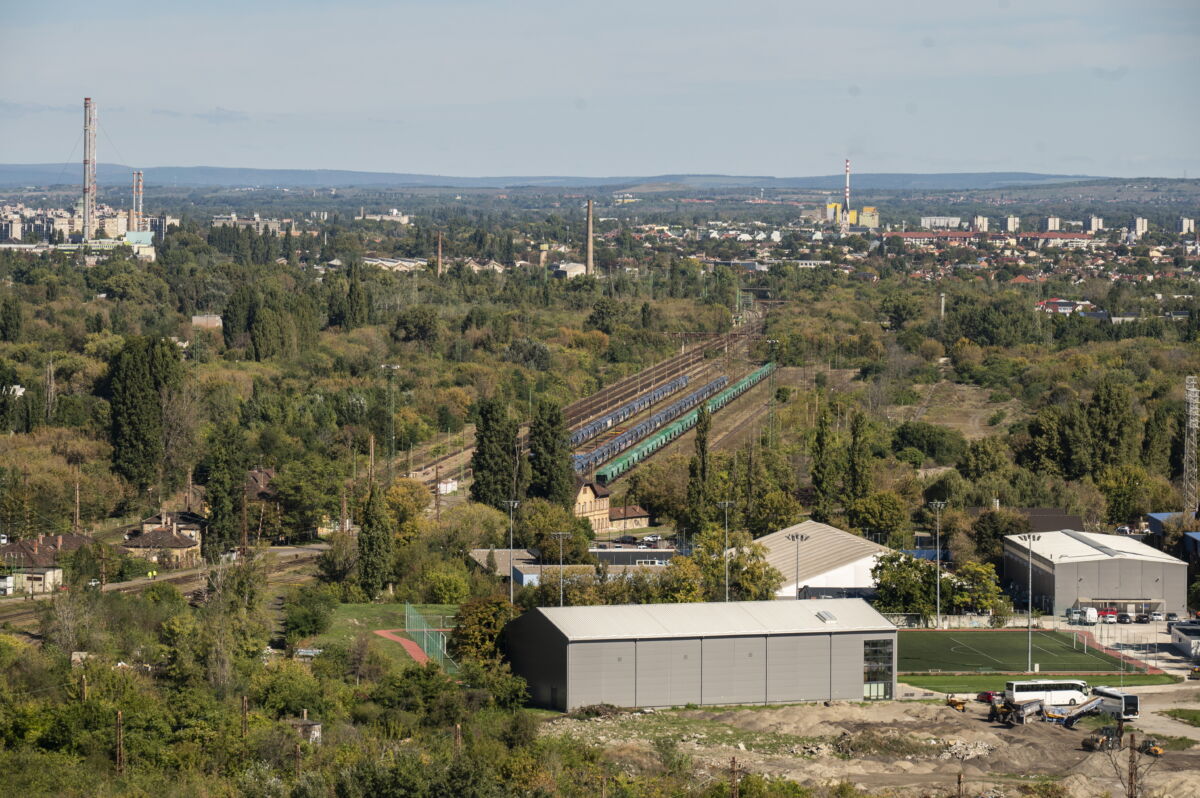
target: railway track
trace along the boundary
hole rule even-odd
[[[179,586],[181,593],[190,593],[202,588],[207,575],[205,572],[165,577],[153,580],[142,579],[114,586],[104,592],[132,593],[139,592],[154,584],[165,583]],[[288,584],[303,581],[308,578],[308,574],[294,573],[296,566],[314,563],[321,553],[297,554],[291,559],[278,562],[268,571],[267,580],[269,584]],[[11,608],[7,607],[0,609],[0,623],[15,624],[23,624],[37,619],[42,611],[44,598],[29,602],[24,602]]]

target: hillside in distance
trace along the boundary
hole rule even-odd
[[[421,174],[332,170],[309,170],[166,166],[143,169],[146,186],[211,187],[268,187],[313,188],[358,187],[396,188],[439,187],[465,189],[503,189],[524,187],[554,189],[587,188],[617,189],[648,185],[686,189],[748,188],[838,190],[843,185],[844,175],[793,177],[747,176],[705,174],[598,177],[568,176],[528,176],[462,177]],[[1093,176],[1047,174],[1023,172],[956,173],[866,173],[854,175],[854,187],[860,190],[971,190],[1054,184],[1100,179]],[[78,163],[56,164],[0,164],[0,186],[21,187],[68,185],[80,182],[82,167]],[[132,167],[103,163],[97,165],[97,181],[102,184],[128,184]]]

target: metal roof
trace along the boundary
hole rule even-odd
[[[570,641],[645,639],[654,638],[709,637],[750,635],[879,631],[892,632],[896,627],[861,599],[822,599],[818,600],[795,600],[564,607],[537,608],[531,611],[541,613]],[[828,614],[832,620],[823,620],[818,614]]]
[[[1037,533],[1038,539],[1032,543],[1032,550],[1035,555],[1053,562],[1084,562],[1114,559],[1131,559],[1184,565],[1183,561],[1147,545],[1134,538],[1125,536],[1082,532],[1073,530],[1059,530],[1061,531]],[[1005,543],[1019,553],[1028,549],[1030,545],[1015,535],[1005,536]]]
[[[874,555],[882,555],[892,551],[886,547],[872,542],[862,537],[819,522],[809,520],[759,538],[753,542],[765,546],[767,550],[766,560],[784,576],[784,586],[810,582],[817,576]],[[796,573],[796,543],[787,537],[791,534],[806,535],[808,539],[799,543],[799,574]]]

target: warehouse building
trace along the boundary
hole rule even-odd
[[[876,584],[871,572],[879,557],[892,551],[888,548],[851,533],[823,523],[809,520],[754,540],[766,549],[766,560],[783,575],[783,583],[775,595],[779,598],[868,598],[874,595]]]
[[[1186,614],[1187,567],[1185,562],[1130,537],[1063,530],[1033,535],[1031,543],[1020,536],[1006,536],[1003,544],[1004,584],[1019,606],[1025,606],[1029,591],[1030,550],[1032,554],[1032,606],[1058,616],[1073,607],[1115,608],[1119,612],[1140,613],[1158,611]]]
[[[602,702],[625,707],[750,704],[828,700],[891,699],[895,690],[896,628],[861,599],[563,607],[533,609],[506,625],[503,644],[514,672],[527,680],[533,704],[565,711]]]

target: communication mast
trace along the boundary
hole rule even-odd
[[[1200,499],[1200,473],[1198,473],[1198,448],[1200,433],[1200,388],[1197,383],[1197,377],[1193,375],[1185,377],[1185,398],[1187,414],[1183,471],[1184,517],[1188,522],[1195,517]]]
[[[844,201],[841,218],[840,232],[843,237],[849,235],[850,203],[850,180],[851,170],[850,159],[845,159],[845,178]]]
[[[143,172],[139,170],[133,171],[132,198],[132,229],[136,232],[142,232],[144,223],[143,202]]]
[[[82,238],[85,242],[91,240],[96,221],[95,197],[96,193],[96,146],[95,133],[97,125],[97,110],[90,97],[84,99],[84,135],[82,216],[83,214]]]

